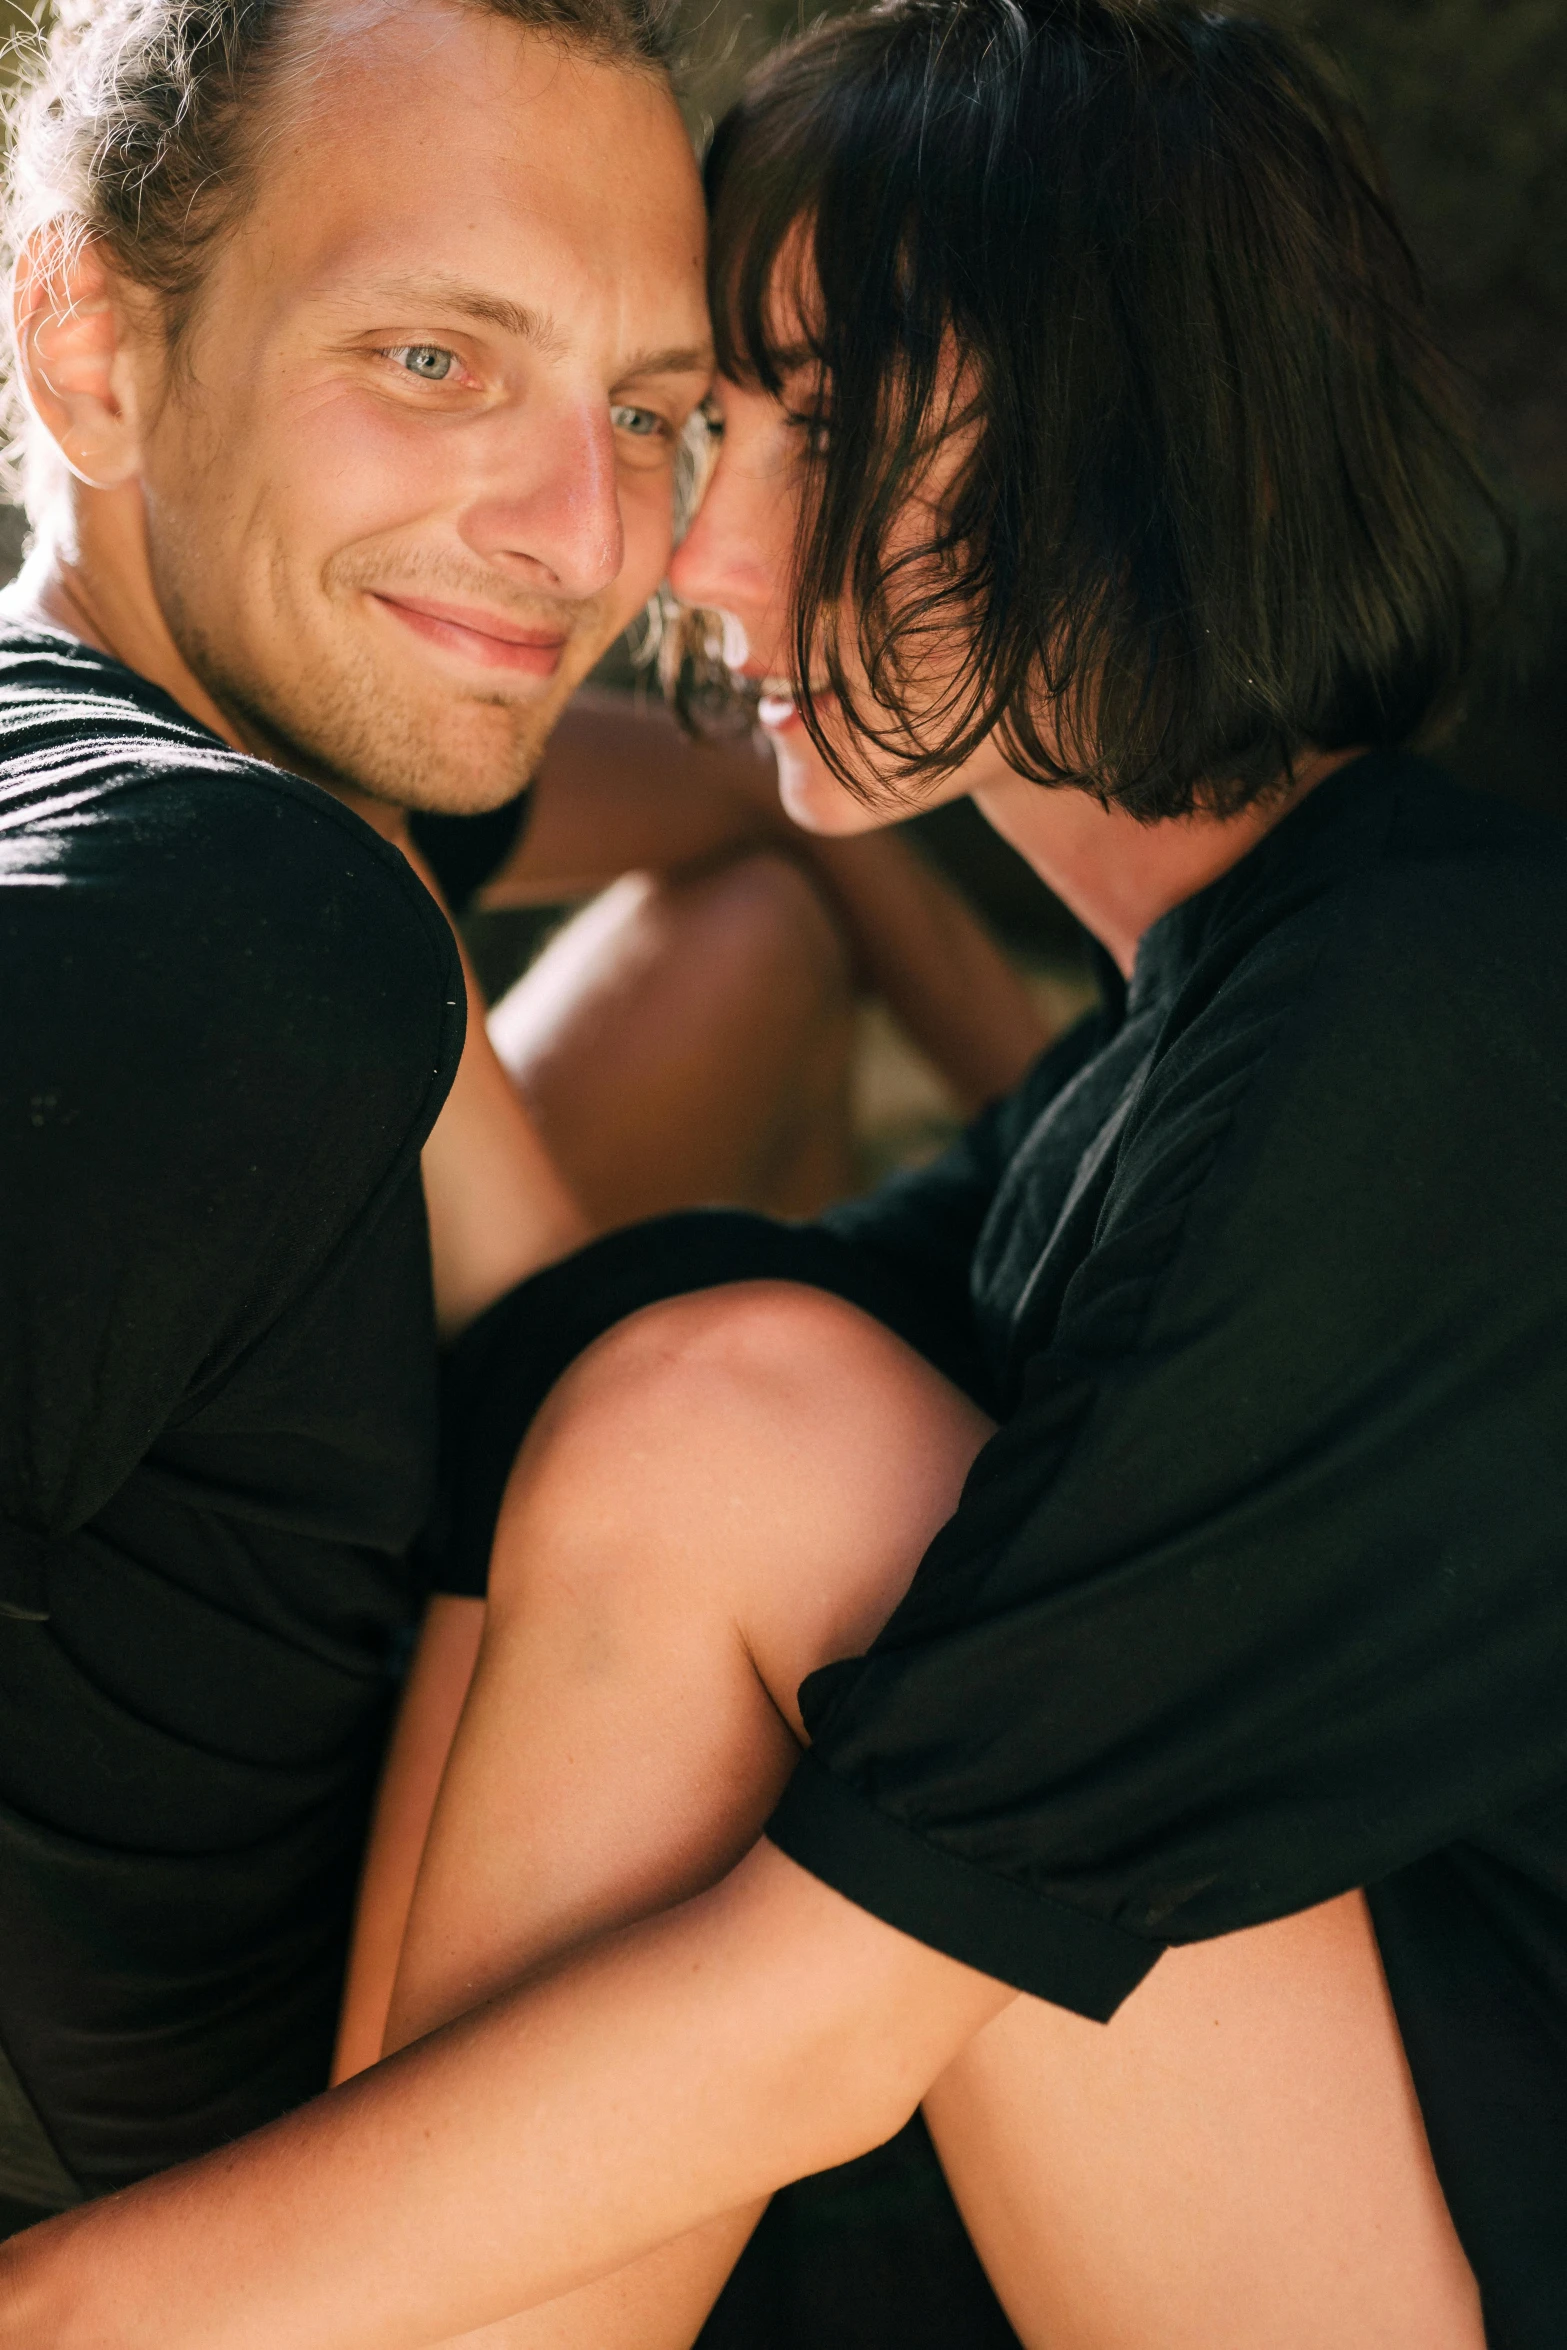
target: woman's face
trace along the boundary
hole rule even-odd
[[[720,435],[717,457],[697,514],[671,565],[670,582],[683,602],[724,615],[728,666],[761,688],[758,716],[776,754],[780,799],[788,815],[804,829],[821,834],[856,834],[898,822],[913,812],[966,794],[1010,772],[990,742],[954,773],[914,785],[903,782],[868,803],[844,787],[813,744],[795,706],[788,587],[799,513],[812,458],[808,426],[797,419],[812,408],[811,383],[786,384],[784,399],[720,378],[710,402]],[[852,745],[853,766],[875,786],[879,754],[857,743]],[[836,733],[837,699],[826,689],[812,697],[830,736]],[[879,757],[889,777],[896,771],[890,754]]]

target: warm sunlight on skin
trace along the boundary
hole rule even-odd
[[[792,656],[789,585],[799,507],[810,459],[809,428],[797,412],[812,405],[803,394],[795,408],[758,388],[720,379],[707,404],[720,445],[702,503],[670,567],[671,584],[684,601],[722,612],[730,622],[735,672],[763,689],[758,716],[776,756],[780,799],[792,819],[808,832],[831,835],[857,834],[900,821],[912,811],[964,796],[1009,771],[991,743],[950,775],[867,804],[843,787],[812,741],[788,691]],[[815,696],[817,709],[831,726],[835,700],[829,691]],[[867,772],[876,767],[875,753],[857,745],[855,760]]]
[[[790,695],[792,644],[788,591],[800,503],[810,460],[808,430],[794,409],[760,389],[720,378],[708,400],[720,444],[700,507],[670,566],[671,584],[685,602],[724,613],[736,672],[763,687],[758,716],[776,756],[780,800],[795,823],[818,835],[855,835],[897,823],[912,813],[967,796],[1129,972],[1141,934],[1157,917],[1229,868],[1298,798],[1355,752],[1317,754],[1301,763],[1293,791],[1251,805],[1223,823],[1202,815],[1147,826],[1071,787],[1044,788],[1011,770],[993,736],[959,768],[924,784],[895,781],[883,795],[863,799],[845,788],[813,743]],[[852,757],[863,774],[874,775],[879,754],[857,743]],[[816,709],[831,728],[836,704],[830,692],[816,697]]]
[[[299,771],[398,803],[461,810],[496,805],[521,787],[571,690],[655,588],[669,558],[674,448],[709,375],[700,192],[685,130],[660,78],[572,53],[486,13],[427,5],[357,19],[334,37],[354,42],[350,68],[338,71],[318,36],[308,91],[290,98],[253,207],[217,254],[169,381],[143,306],[87,250],[71,285],[23,263],[18,308],[33,401],[76,476],[70,527],[51,530],[12,601],[111,647],[245,747]],[[133,543],[152,590],[133,614],[103,582],[127,576]]]

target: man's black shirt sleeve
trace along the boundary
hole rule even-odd
[[[9,1039],[0,1076],[0,1175],[7,1209],[0,1265],[0,1513],[8,1524],[8,1604],[27,1612],[37,1601],[35,1546],[81,1526],[119,1487],[156,1439],[212,1396],[411,1164],[442,1102],[461,1050],[463,999],[448,926],[404,862],[324,793],[218,754],[192,753],[192,774],[143,765],[75,787],[56,761],[10,792],[0,850]]]
[[[465,1000],[450,927],[402,858],[328,794],[230,750],[144,679],[59,632],[0,630],[0,1318],[0,1915],[5,1919],[0,1988],[0,2194],[36,2202],[110,2190],[265,2122],[325,2086],[367,1814],[401,1656],[422,1596],[409,1552],[429,1506],[435,1455],[435,1339],[419,1152],[459,1063]]]

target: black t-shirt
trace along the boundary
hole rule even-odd
[[[1558,829],[1464,794],[1418,759],[1371,756],[1331,776],[1230,872],[1147,933],[1133,978],[935,1165],[801,1230],[723,1214],[671,1219],[602,1241],[494,1308],[452,1365],[452,1579],[481,1578],[496,1498],[522,1424],[570,1351],[627,1310],[671,1291],[772,1272],[836,1288],[899,1328],[1001,1420],[901,1605],[868,1653],[813,1674],[800,1694],[812,1745],[767,1831],[783,1850],[864,1907],[970,1964],[1090,2017],[1108,2018],[1169,1944],[1224,1934],[1365,1885],[1442,2182],[1483,2289],[1492,2350],[1556,2350],[1567,2309],[1567,1116],[1567,843]]]
[[[474,815],[456,816],[421,810],[410,812],[409,827],[413,841],[428,863],[452,912],[459,917],[467,912],[476,896],[516,851],[526,831],[532,807],[531,790],[525,790],[497,808]]]
[[[0,2110],[20,2082],[76,2184],[105,2190],[262,2121],[323,2085],[368,1800],[398,1662],[418,1597],[408,1558],[433,1482],[435,1348],[418,1152],[448,1090],[463,1043],[464,993],[449,926],[402,858],[327,793],[232,752],[143,680],[61,635],[0,632],[0,1185],[0,2006]]]

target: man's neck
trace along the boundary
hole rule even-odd
[[[250,748],[184,660],[168,627],[152,581],[140,487],[135,482],[108,489],[77,486],[60,494],[39,525],[36,543],[19,577],[4,594],[4,611],[13,621],[41,620],[108,654],[165,691],[194,718],[237,750]]]
[[[15,583],[0,593],[0,611],[14,623],[44,622],[111,656],[164,691],[191,716],[233,748],[253,757],[270,758],[266,746],[249,740],[213,698],[184,659],[170,631],[156,593],[147,552],[144,509],[138,484],[107,490],[75,486],[74,495],[63,494],[39,525],[36,543]],[[386,838],[402,845],[406,835],[405,811],[325,777],[314,777]]]
[[[1140,938],[1162,915],[1211,884],[1237,863],[1322,780],[1361,753],[1350,750],[1314,753],[1300,763],[1294,782],[1226,819],[1203,815],[1142,825],[1120,809],[1107,809],[1085,792],[1067,788],[1045,789],[1010,772],[974,790],[972,797],[986,817],[1108,951],[1124,974],[1131,975]]]

